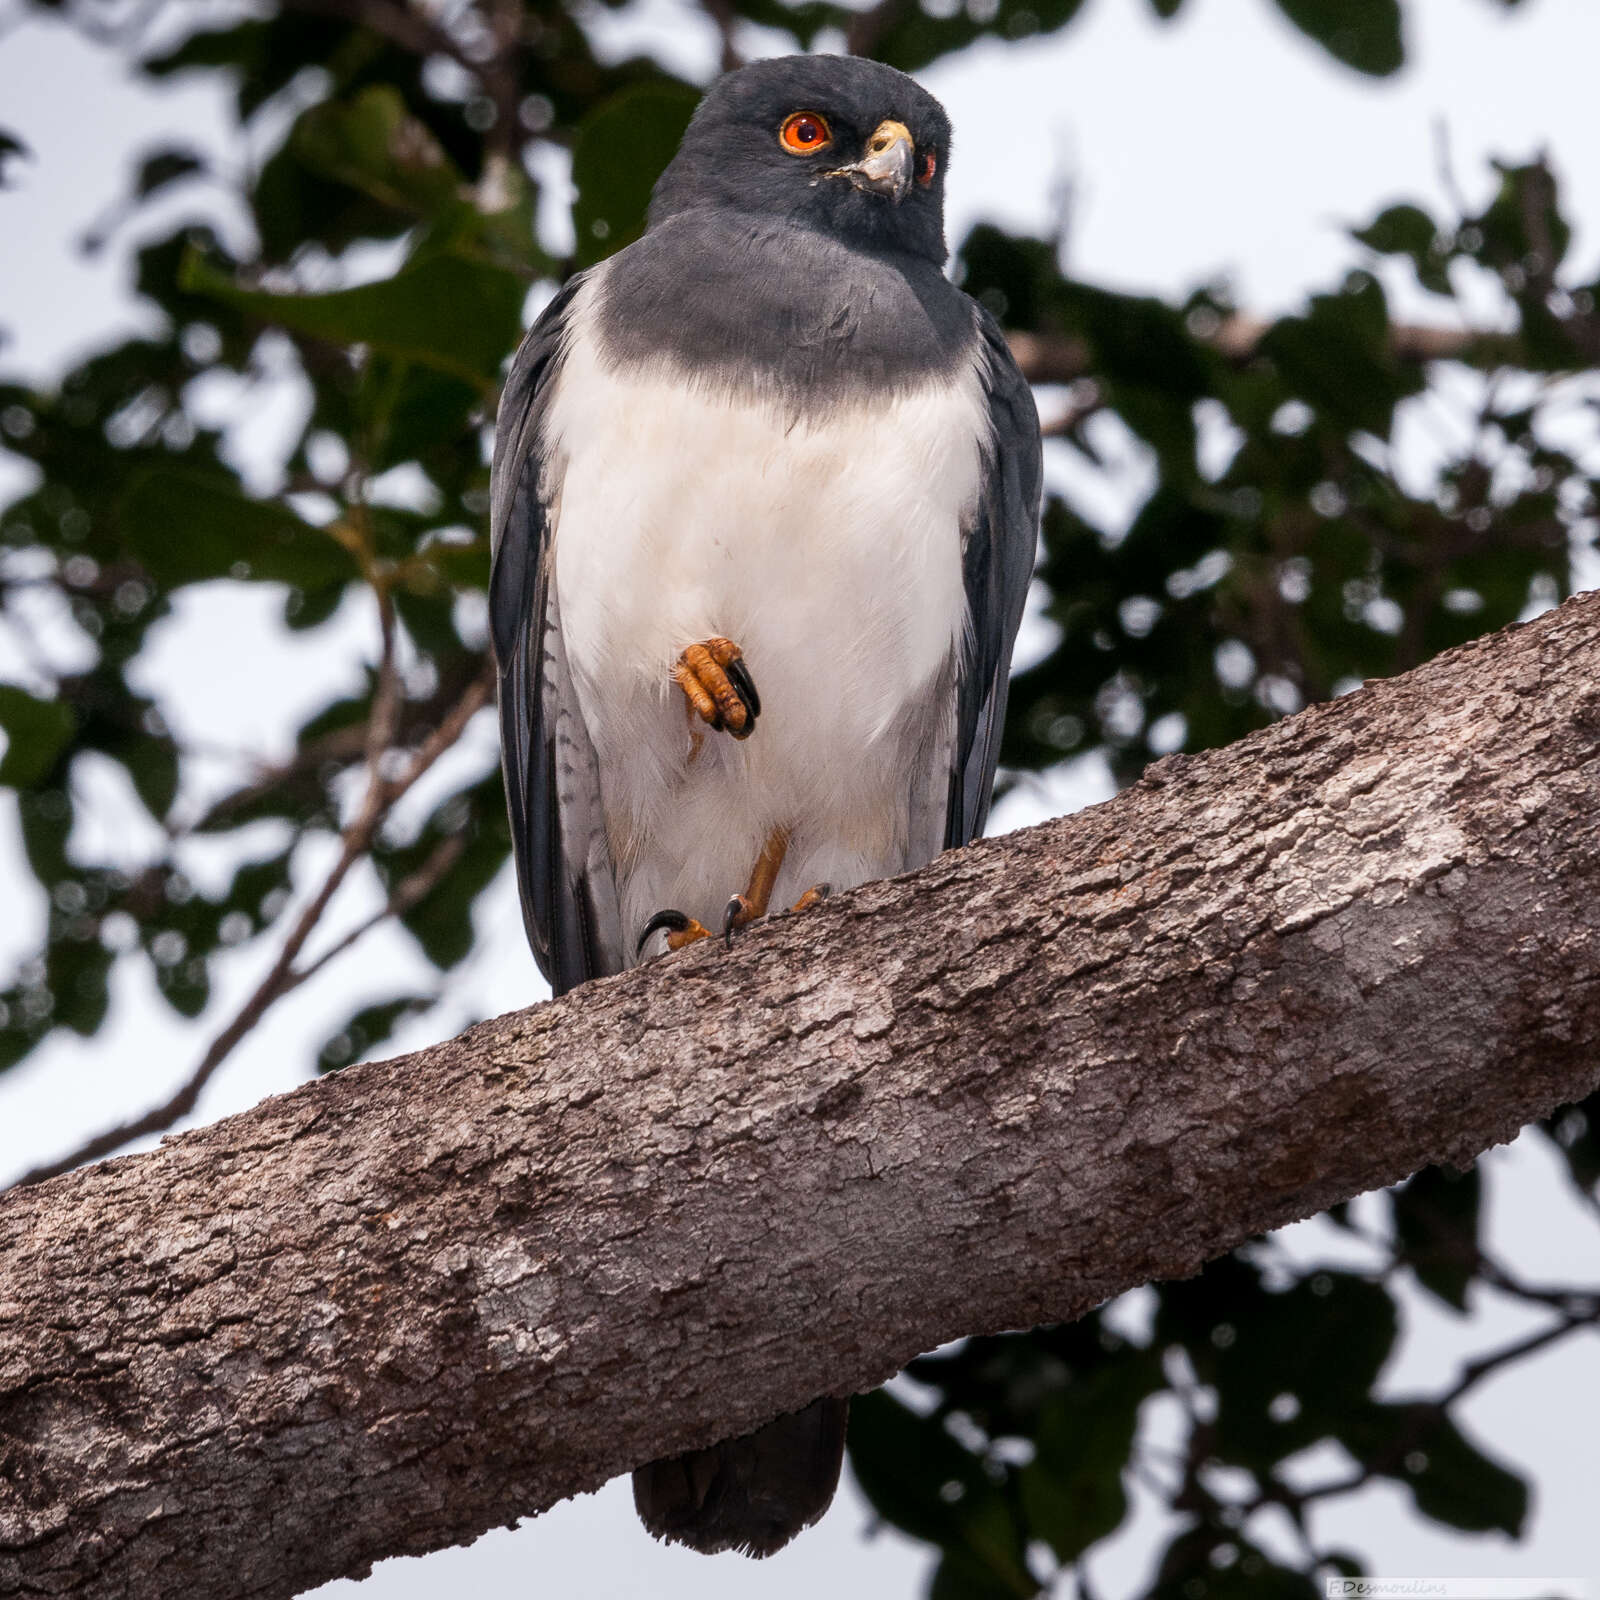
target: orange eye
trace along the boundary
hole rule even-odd
[[[930,185],[936,172],[937,160],[935,153],[931,150],[927,150],[921,156],[918,163],[916,178],[918,185],[925,188]]]
[[[797,112],[786,118],[779,131],[780,142],[790,153],[807,154],[823,149],[831,140],[831,132],[825,119],[819,114],[811,112]]]

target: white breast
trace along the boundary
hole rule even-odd
[[[554,572],[569,664],[597,756],[628,944],[652,912],[671,905],[714,926],[730,894],[741,889],[768,832],[783,825],[793,837],[775,905],[826,879],[839,889],[916,864],[933,850],[911,825],[921,786],[943,779],[953,713],[949,691],[954,653],[965,621],[961,525],[978,492],[986,417],[978,372],[812,418],[701,387],[661,369],[607,367],[590,332],[595,282],[582,290],[545,433],[555,508]],[[720,634],[740,643],[763,702],[756,733],[742,744],[715,732],[698,740],[670,672],[686,645]]]

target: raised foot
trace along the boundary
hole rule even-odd
[[[668,930],[666,943],[669,950],[676,951],[688,945],[710,937],[710,930],[697,920],[676,909],[665,909],[654,914],[645,925],[636,944],[636,958],[642,954],[645,944],[657,931]]]
[[[673,679],[684,693],[693,712],[715,730],[724,730],[741,740],[751,735],[761,710],[760,699],[739,646],[729,639],[717,636],[684,649],[673,671]]]

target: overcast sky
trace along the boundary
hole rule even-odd
[[[1565,185],[1580,272],[1595,276],[1600,243],[1594,76],[1600,57],[1600,5],[1594,0],[1527,0],[1510,16],[1491,0],[1408,0],[1410,66],[1378,85],[1334,66],[1261,0],[1190,0],[1179,24],[1157,25],[1146,0],[1090,0],[1080,22],[1056,38],[1019,47],[984,45],[924,75],[951,112],[958,138],[949,176],[952,239],[981,217],[1044,230],[1069,191],[1070,263],[1083,278],[1169,294],[1224,277],[1251,310],[1283,310],[1360,260],[1342,229],[1402,196],[1449,213],[1439,168],[1442,129],[1457,185],[1477,204],[1489,193],[1491,155],[1520,159],[1548,147]],[[193,86],[151,94],[61,28],[33,21],[0,38],[0,121],[22,133],[36,154],[0,199],[1,371],[46,380],[68,360],[126,334],[140,315],[126,294],[126,240],[90,261],[75,242],[125,187],[133,150],[160,132],[224,150],[228,123],[220,94]],[[849,1488],[822,1527],[767,1564],[695,1557],[656,1546],[634,1524],[623,1483],[463,1551],[383,1565],[362,1588],[328,1587],[343,1600],[389,1600],[452,1593],[593,1597],[911,1595],[927,1558],[892,1534],[862,1542],[867,1511]],[[1486,1384],[1464,1413],[1482,1437],[1541,1481],[1528,1542],[1452,1538],[1415,1518],[1401,1489],[1374,1488],[1332,1510],[1320,1526],[1391,1573],[1579,1574],[1599,1568],[1590,1527],[1600,1476],[1594,1397],[1600,1390],[1600,1340],[1590,1337]],[[289,646],[275,638],[273,597],[230,585],[184,601],[148,668],[188,738],[269,748],[359,669],[361,617]],[[197,1039],[132,985],[120,996],[116,1027],[87,1044],[58,1043],[0,1080],[0,1174],[152,1101],[187,1072]],[[205,1096],[204,1121],[298,1082],[311,1049],[362,997],[429,974],[402,934],[385,934],[297,996],[292,1011],[257,1032]],[[1493,1157],[1492,1231],[1530,1278],[1596,1279],[1600,1260],[1572,1257],[1592,1243],[1543,1150],[1529,1139]],[[502,881],[481,923],[480,952],[453,984],[449,1006],[399,1043],[421,1045],[473,1016],[525,1004],[543,993],[523,943],[513,892]],[[1458,1359],[1527,1325],[1519,1308],[1490,1304],[1466,1323],[1407,1293],[1407,1341],[1388,1388],[1441,1387]],[[602,21],[617,48],[640,36],[701,76],[715,50],[699,12],[654,0],[645,23]],[[32,942],[36,907],[24,892],[10,802],[0,812],[0,882],[12,913],[0,930],[0,965]],[[1142,1499],[1140,1515],[1091,1568],[1107,1600],[1128,1592],[1148,1567],[1157,1512]],[[217,397],[249,420],[240,445],[269,471],[274,442],[295,422],[292,388],[254,415],[249,397]],[[1014,801],[997,819],[1009,825],[1097,795],[1094,772]],[[125,843],[135,811],[111,777],[88,774],[98,830]],[[221,983],[216,1015],[252,980],[264,951],[239,956]],[[1341,1248],[1329,1228],[1291,1229],[1284,1247],[1304,1254]],[[493,759],[487,718],[457,759],[456,774]],[[1144,1421],[1153,1436],[1172,1424],[1156,1406]],[[1107,493],[1135,493],[1136,468]]]

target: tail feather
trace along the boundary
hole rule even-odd
[[[772,1554],[821,1517],[832,1500],[840,1476],[848,1407],[847,1399],[823,1398],[802,1410],[777,1419],[749,1435],[642,1467],[633,1472],[635,1506],[645,1527],[656,1537],[707,1553],[735,1550],[757,1558]]]

